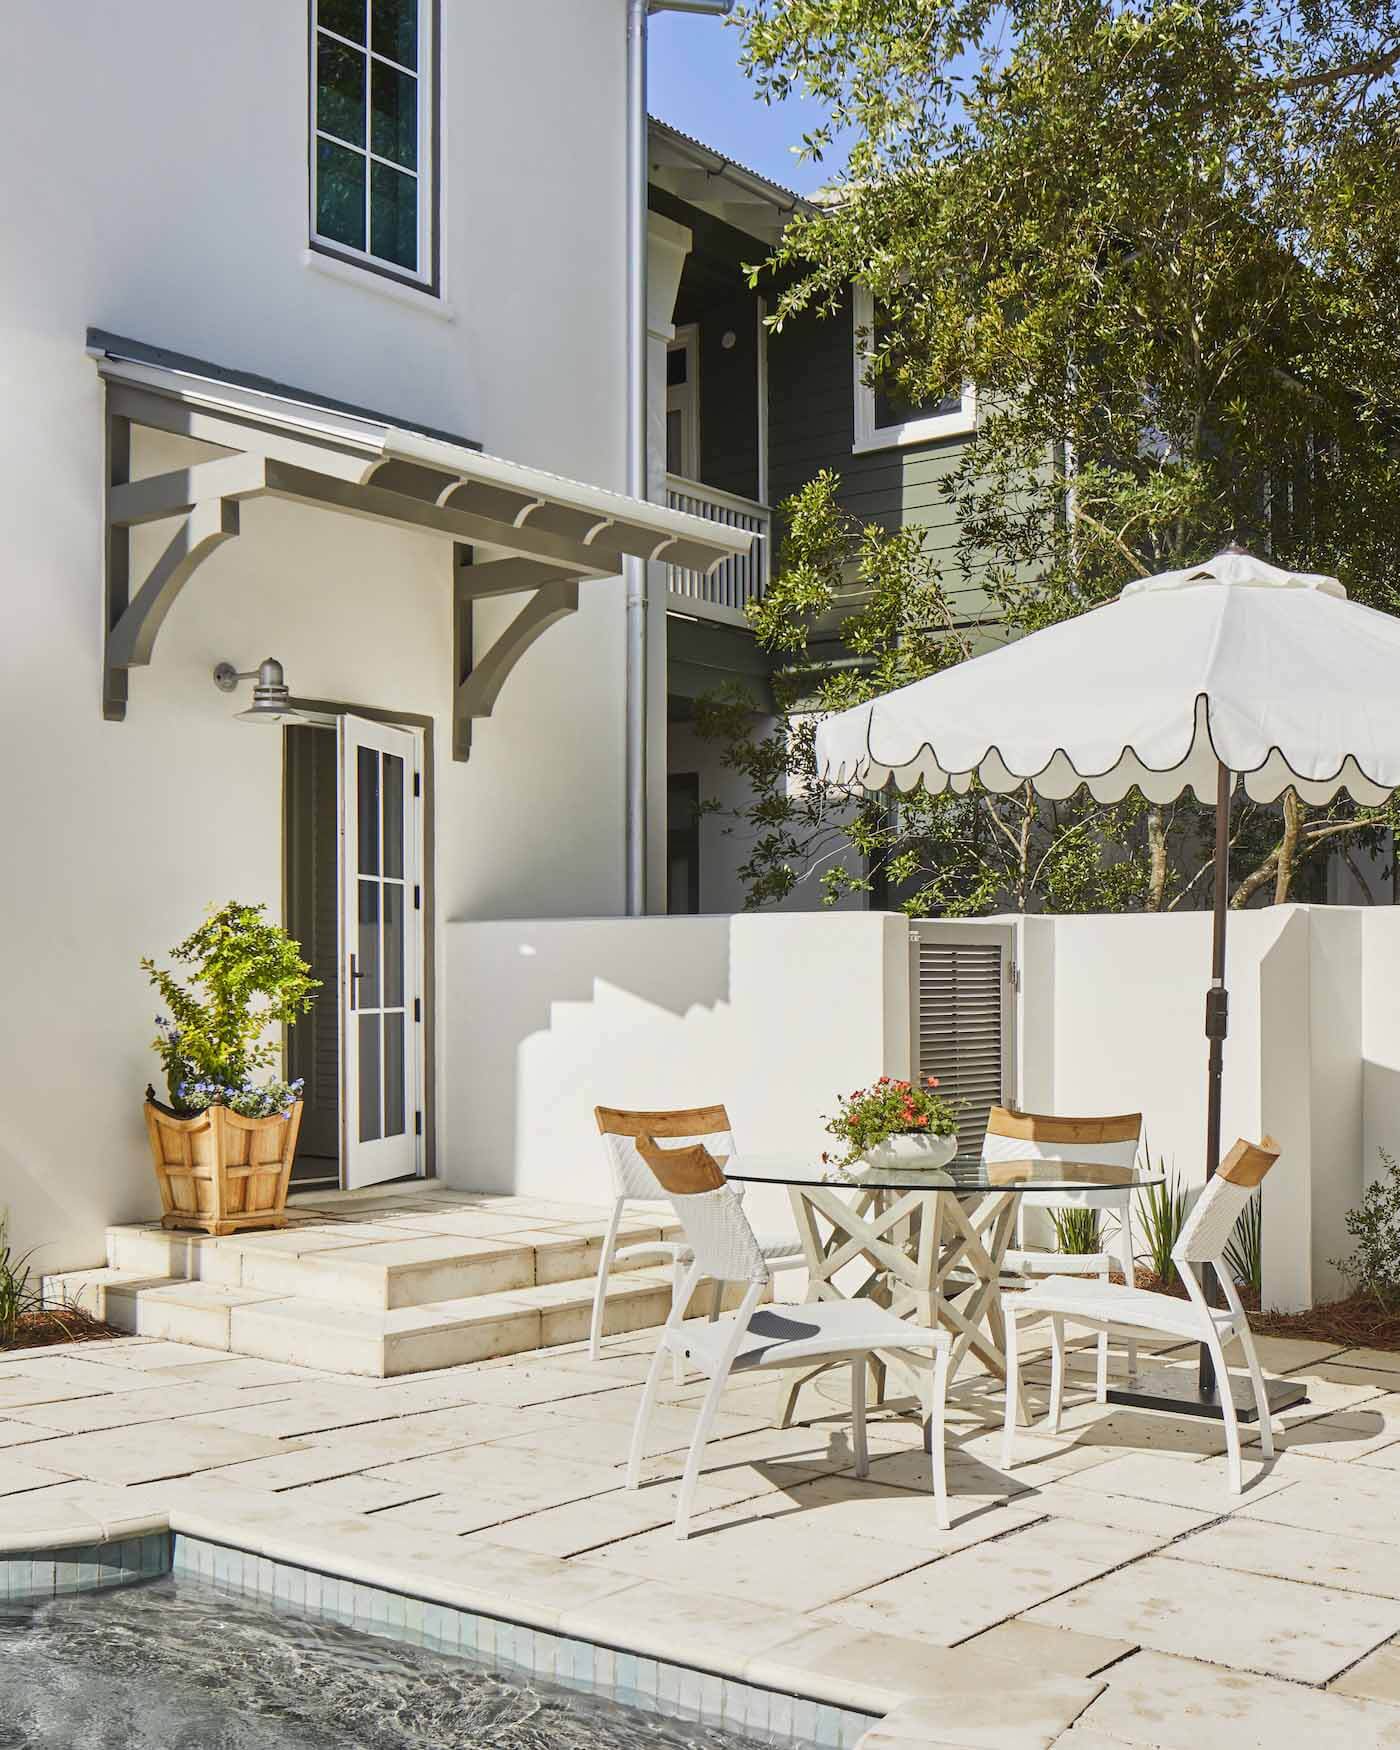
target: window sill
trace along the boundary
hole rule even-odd
[[[400,283],[392,278],[330,254],[307,248],[303,253],[303,265],[313,272],[416,311],[434,320],[452,323],[457,320],[455,308],[426,288],[419,289]]]
[[[930,423],[923,427],[892,428],[856,438],[852,444],[852,454],[859,454],[915,447],[940,443],[950,439],[972,436],[976,429],[975,417],[951,416],[946,422]]]

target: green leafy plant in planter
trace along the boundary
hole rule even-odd
[[[146,957],[140,962],[170,1012],[156,1017],[157,1036],[153,1044],[164,1066],[171,1106],[181,1115],[191,1115],[219,1103],[248,1118],[287,1113],[301,1093],[301,1083],[258,1077],[278,1065],[280,1045],[265,1037],[269,1029],[292,1024],[309,1009],[319,982],[312,977],[298,945],[281,926],[267,920],[264,905],[230,902],[216,912],[171,951],[171,958],[189,971],[188,982]]]
[[[1387,1311],[1400,1310],[1400,1164],[1383,1148],[1379,1152],[1385,1172],[1367,1187],[1361,1202],[1344,1217],[1347,1231],[1357,1247],[1347,1259],[1331,1261],[1355,1286],[1373,1297]]]
[[[838,1096],[838,1114],[826,1119],[826,1130],[845,1144],[845,1152],[833,1163],[845,1168],[896,1136],[948,1136],[956,1133],[958,1124],[957,1110],[949,1100],[938,1093],[938,1078],[928,1077],[922,1084],[883,1076],[869,1089],[858,1089],[849,1095]],[[832,1164],[831,1154],[823,1153],[823,1161]]]

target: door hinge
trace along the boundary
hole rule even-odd
[[[1007,964],[1007,979],[1013,991],[1019,993],[1022,987],[1021,969],[1018,963],[1010,959]]]
[[[415,798],[421,798],[421,774],[415,771],[413,775],[413,789],[412,793]]]
[[[422,1009],[421,998],[415,997],[414,1002],[414,1020],[421,1023],[422,1019]]]
[[[423,1115],[421,1110],[415,1110],[415,1136],[421,1136],[423,1132],[423,1128],[422,1121]]]
[[[415,910],[421,910],[421,886],[415,883],[414,890],[414,906]]]

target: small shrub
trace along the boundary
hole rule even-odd
[[[1069,1255],[1086,1255],[1101,1252],[1101,1212],[1097,1209],[1072,1207],[1049,1211],[1056,1238],[1058,1252]]]
[[[1331,1261],[1354,1286],[1370,1294],[1386,1310],[1400,1310],[1400,1164],[1383,1148],[1379,1152],[1385,1172],[1368,1186],[1360,1204],[1345,1216],[1345,1227],[1357,1246],[1347,1259]]]
[[[1257,1190],[1247,1202],[1238,1219],[1232,1236],[1224,1251],[1224,1260],[1237,1283],[1247,1286],[1257,1293],[1262,1290],[1262,1200]]]
[[[1140,1228],[1146,1242],[1148,1259],[1153,1272],[1165,1286],[1178,1278],[1172,1254],[1188,1214],[1188,1195],[1176,1171],[1166,1175],[1163,1183],[1144,1187],[1138,1194],[1138,1216]]]

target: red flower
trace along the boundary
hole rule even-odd
[[[891,1079],[889,1076],[883,1076],[878,1079],[877,1085],[882,1086],[887,1085]]]
[[[915,1121],[916,1125],[920,1127],[926,1127],[929,1122],[928,1115],[920,1114]]]
[[[936,1088],[940,1085],[938,1077],[927,1077],[927,1085],[932,1088]]]

